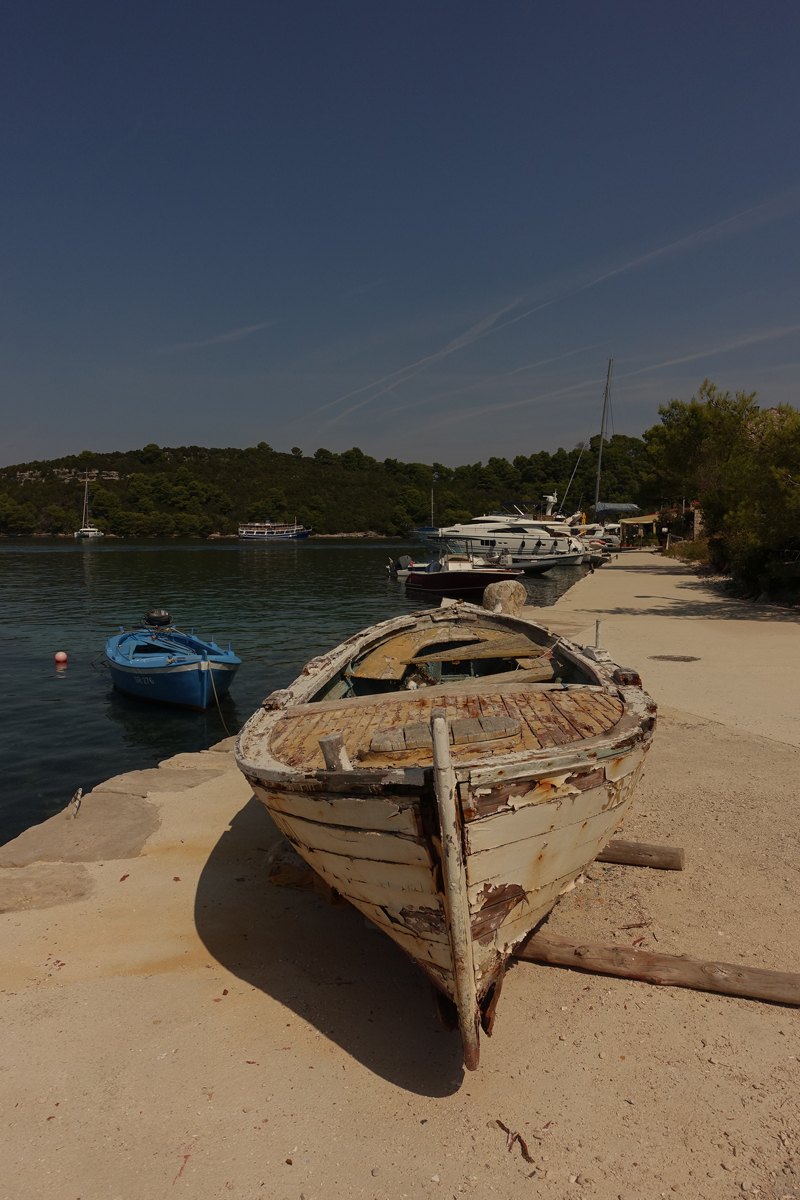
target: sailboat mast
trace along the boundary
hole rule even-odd
[[[586,447],[584,443],[581,443],[579,456],[572,473],[566,491],[562,500],[562,508],[565,503],[567,495],[568,495],[573,481],[582,457],[583,452]]]
[[[88,523],[88,469],[85,474],[85,489],[82,522],[82,528],[86,527]]]
[[[599,499],[603,442],[606,429],[611,379],[613,363],[613,357],[609,361],[606,386],[604,396],[603,414],[602,416],[597,473],[595,499],[595,510],[596,510]]]

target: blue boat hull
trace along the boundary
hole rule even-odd
[[[145,663],[140,664],[122,665],[107,656],[107,662],[114,687],[121,691],[148,700],[203,711],[215,703],[214,688],[219,699],[229,690],[239,664],[213,664],[205,662],[162,666],[151,666]]]

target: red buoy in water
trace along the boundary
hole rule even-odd
[[[58,663],[66,663],[68,659],[67,653],[63,651],[60,651],[55,654],[55,661]]]

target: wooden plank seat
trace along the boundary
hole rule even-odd
[[[457,626],[441,628],[437,627],[403,632],[382,643],[354,665],[349,675],[359,679],[401,680],[408,666],[413,663],[453,662],[491,658],[540,657],[546,650],[525,633],[511,634],[501,629],[461,627]],[[424,653],[427,646],[438,647],[429,654]]]
[[[522,636],[509,636],[489,639],[463,647],[447,648],[431,654],[422,655],[418,654],[407,660],[408,664],[415,663],[454,662],[495,658],[517,658],[522,656],[532,660],[546,653],[544,647],[538,647],[529,638]]]
[[[521,730],[521,721],[492,715],[476,718],[462,718],[452,721],[449,727],[449,742],[456,746],[470,743],[480,743],[503,738],[518,737]],[[382,730],[373,735],[370,745],[370,752],[379,754],[410,750],[426,749],[432,746],[430,727],[424,721],[413,721],[401,726]]]
[[[289,711],[276,723],[270,738],[270,754],[277,760],[298,769],[325,769],[317,739],[331,733],[341,734],[349,759],[364,766],[429,765],[433,760],[429,724],[432,707],[446,707],[453,759],[462,762],[516,749],[534,750],[577,742],[605,733],[617,723],[624,709],[617,696],[599,689],[582,688],[536,691],[534,686],[495,685],[484,692],[474,692],[478,680],[472,680],[469,696],[443,688],[428,688],[373,697],[298,706]]]

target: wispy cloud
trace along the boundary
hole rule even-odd
[[[334,419],[338,420],[342,418],[389,391],[399,383],[418,373],[420,369],[444,358],[486,335],[501,317],[519,305],[519,301],[515,300],[497,312],[486,317],[453,340],[441,349],[387,375],[339,397],[321,406],[308,415],[314,417],[345,401],[386,384],[388,386],[338,414]]]
[[[715,356],[719,354],[732,352],[739,349],[766,341],[780,338],[800,331],[800,323],[767,330],[762,330],[747,334],[724,344],[660,362],[637,370],[618,375],[618,380],[631,378],[647,373],[665,368]]]
[[[641,268],[653,262],[692,250],[724,238],[743,234],[757,227],[792,214],[800,208],[800,189],[794,188],[758,205],[753,206],[729,217],[638,257],[605,273],[586,284],[583,290],[597,285],[621,274]]]
[[[160,349],[159,353],[168,353],[201,348],[243,340],[253,333],[267,328],[277,323],[273,319],[263,322],[227,331],[205,339],[180,343]]]
[[[452,424],[487,414],[495,414],[502,411],[518,408],[555,399],[561,399],[572,394],[593,389],[602,394],[602,380],[598,381],[598,376],[594,378],[548,392],[498,404],[494,403],[465,410],[460,410],[456,413],[443,416],[440,420],[433,422],[426,422],[426,432]]]
[[[552,364],[596,348],[601,343],[594,343],[564,353],[560,355],[521,366],[503,374],[500,378],[508,378],[521,372]]]
[[[431,430],[462,420],[522,407],[550,400],[559,399],[591,389],[597,390],[599,396],[602,392],[602,378],[596,377],[560,389],[501,403],[493,403],[444,416],[441,420],[427,424],[426,429]],[[658,363],[641,369],[616,376],[619,382],[649,372],[733,351],[752,345],[800,332],[800,323],[767,330],[754,331],[724,344]]]
[[[359,285],[342,293],[342,298],[349,298],[367,294],[387,281],[388,277],[383,277],[376,280]]]
[[[639,270],[663,260],[686,253],[724,238],[741,235],[753,229],[796,212],[800,206],[800,188],[794,188],[768,200],[627,261],[587,281],[557,293],[507,320],[501,319],[524,302],[518,299],[480,321],[439,350],[316,408],[309,416],[317,416],[357,396],[364,398],[333,416],[322,427],[327,428],[389,392],[438,361],[552,306],[581,294],[619,276]],[[531,403],[531,399],[513,403]],[[644,370],[657,370],[657,365]],[[531,369],[527,366],[517,370]]]
[[[534,362],[497,375],[485,376],[468,385],[432,395],[426,394],[412,401],[394,406],[392,411],[396,414],[424,404],[431,406],[443,399],[448,399],[458,395],[499,384],[521,372],[552,364],[596,348],[599,343],[595,343],[569,351],[559,355]]]

